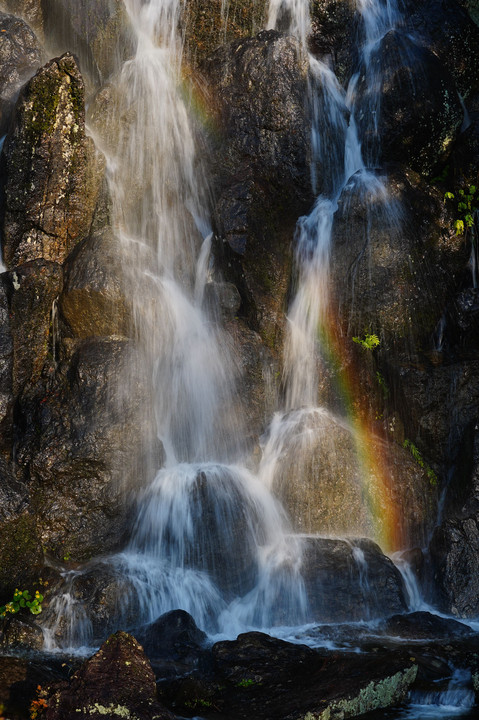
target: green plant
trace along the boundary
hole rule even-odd
[[[353,342],[360,345],[367,350],[372,350],[377,347],[380,343],[378,336],[374,334],[365,333],[364,338],[361,338],[357,336],[352,338]]]
[[[420,467],[425,470],[427,476],[431,485],[431,486],[435,487],[437,484],[437,476],[430,466],[426,463],[417,447],[409,440],[405,439],[403,444],[404,448],[408,449],[411,454]]]
[[[11,601],[0,607],[0,618],[4,618],[8,615],[16,614],[23,608],[28,609],[32,615],[39,615],[42,611],[43,595],[37,590],[33,596],[33,598],[28,590],[23,591],[16,589],[14,593]]]
[[[458,192],[458,199],[455,194],[449,191],[445,193],[444,198],[445,201],[455,202],[455,213],[457,217],[454,222],[454,228],[457,235],[466,235],[470,232],[474,239],[475,214],[478,210],[479,196],[478,190],[475,185],[471,185],[465,190],[461,188]]]
[[[250,678],[243,678],[235,685],[238,687],[243,688],[247,688],[252,686],[256,684],[256,681]]]

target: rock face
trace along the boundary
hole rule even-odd
[[[407,36],[391,30],[384,38],[373,61],[382,68],[378,131],[382,163],[390,161],[404,162],[422,175],[430,175],[447,156],[463,122],[463,111],[454,81],[447,68],[439,61],[434,53],[418,45]],[[361,119],[362,115],[370,120],[371,116],[366,104],[370,102],[369,90],[365,88],[363,103],[359,115],[360,132],[364,132],[366,146],[375,144],[369,129]],[[364,92],[360,81],[359,92]],[[417,122],[419,116],[422,122]]]
[[[264,0],[229,0],[227,6],[219,0],[186,0],[181,21],[185,35],[185,50],[188,60],[195,65],[199,64],[220,46],[240,38],[247,38],[259,32],[264,26],[268,3]]]
[[[458,458],[458,465],[446,496],[444,520],[435,531],[430,548],[433,564],[434,576],[438,590],[440,606],[446,611],[460,617],[476,617],[479,612],[479,582],[475,570],[479,557],[479,437],[475,421],[465,434]]]
[[[3,235],[3,255],[8,268],[34,260],[40,259],[62,263],[77,242],[88,233],[95,205],[99,179],[95,182],[95,153],[92,141],[85,137],[83,95],[83,82],[73,56],[66,54],[62,58],[52,61],[38,72],[26,86],[18,103],[13,126],[6,141],[3,155],[7,180],[5,189]]]
[[[362,336],[366,330],[375,332],[388,350],[396,346],[409,349],[432,347],[431,337],[467,266],[468,250],[462,238],[453,235],[453,221],[448,215],[440,193],[422,183],[414,173],[391,168],[384,182],[379,179],[373,187],[362,184],[361,175],[356,175],[346,186],[339,201],[339,208],[334,220],[331,263],[333,291],[336,295],[339,316],[346,319],[348,334]]]
[[[0,13],[0,126],[0,137],[6,132],[10,115],[17,95],[20,88],[41,65],[41,49],[35,34],[23,20],[5,13]]]
[[[94,715],[99,715],[109,720],[120,717],[130,717],[139,720],[172,720],[173,716],[158,702],[156,695],[155,676],[141,647],[134,638],[125,633],[119,632],[108,639],[93,657],[74,674],[68,683],[61,684],[48,699],[48,706],[43,715],[46,720],[62,720],[68,717],[76,717],[80,720],[86,720]]]
[[[364,618],[371,619],[406,610],[403,581],[398,570],[374,542],[366,539],[348,541],[310,537],[303,540],[303,550],[302,573],[312,616],[316,620],[323,622],[342,622]]]
[[[277,440],[276,451],[280,459],[274,467],[273,490],[287,510],[296,531],[326,535],[364,535],[388,537],[395,547],[423,545],[435,523],[437,508],[437,490],[424,469],[414,460],[409,452],[397,443],[387,441],[371,434],[361,439],[359,432],[323,409],[318,410],[291,412],[288,430],[287,415],[282,438]],[[397,526],[391,529],[390,507],[409,507],[407,517],[396,517]]]
[[[222,130],[214,150],[215,157],[214,180],[217,197],[215,209],[225,256],[222,268],[238,287],[242,297],[241,311],[260,332],[269,347],[274,347],[282,332],[282,318],[291,265],[291,238],[298,215],[307,210],[313,199],[309,166],[309,127],[305,96],[308,69],[306,59],[300,55],[296,41],[269,30],[261,33],[256,38],[236,42],[217,51],[201,66],[217,104],[217,123]],[[275,87],[275,104],[270,103],[269,89]]]
[[[468,58],[477,54],[479,50],[479,29],[467,11],[473,4],[466,1],[461,3],[453,2],[444,4],[435,0],[422,0],[421,2],[405,3],[408,11],[406,23],[407,30],[412,29],[419,41],[437,55],[443,64],[453,76],[457,84],[457,88],[463,97],[469,96],[474,89],[478,90],[479,72],[475,64],[469,62]]]
[[[80,344],[71,357],[57,368],[53,383],[46,385],[39,384],[33,392],[24,395],[18,409],[16,432],[18,436],[17,462],[28,470],[31,481],[31,504],[45,548],[59,559],[69,555],[74,559],[88,559],[93,555],[117,548],[125,532],[125,515],[121,479],[135,477],[138,457],[130,455],[131,444],[125,441],[132,429],[130,423],[134,417],[142,416],[143,397],[139,383],[134,405],[125,405],[114,397],[112,387],[118,387],[124,375],[124,366],[132,361],[132,349],[127,339],[93,338]]]

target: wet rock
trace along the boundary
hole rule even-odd
[[[304,646],[287,643],[256,632],[241,634],[237,640],[217,643],[213,647],[219,690],[210,701],[210,707],[220,711],[227,708],[228,716],[237,720],[253,716],[260,718],[280,717],[286,720],[305,716],[322,717],[352,717],[373,708],[385,707],[403,697],[416,675],[417,669],[407,657],[386,658],[382,652],[380,657],[316,652]]]
[[[192,616],[182,610],[174,610],[159,617],[155,622],[132,631],[134,636],[142,646],[152,665],[157,675],[162,678],[180,676],[209,667],[209,653],[204,647],[208,636],[198,628]]]
[[[34,73],[41,65],[42,54],[40,46],[34,33],[26,23],[19,18],[0,12],[0,138],[7,130],[8,123],[18,93],[21,87]]]
[[[403,582],[400,573],[389,558],[383,554],[378,545],[367,539],[348,541],[344,540],[313,537],[304,537],[303,545],[302,573],[312,619],[323,622],[340,622],[381,617],[404,611],[406,607]]]
[[[82,70],[95,84],[99,84],[120,68],[121,63],[134,53],[135,45],[129,24],[127,12],[123,2],[116,0],[106,3],[99,0],[41,0],[44,31],[49,43],[58,54],[68,51],[72,52],[80,58]]]
[[[123,502],[122,489],[127,485],[132,486],[145,470],[143,453],[149,445],[155,447],[144,412],[146,401],[140,374],[132,381],[135,391],[126,382],[126,368],[136,368],[134,351],[128,340],[113,338],[96,338],[80,342],[70,358],[66,358],[57,368],[54,376],[22,396],[16,417],[17,461],[21,467],[28,467],[31,484],[31,509],[36,516],[43,543],[50,553],[60,559],[69,554],[73,560],[85,559],[117,548],[124,535],[127,510]]]
[[[422,0],[418,2],[406,2],[407,16],[406,25],[408,30],[412,31],[419,42],[433,52],[454,77],[459,91],[463,97],[467,97],[474,90],[479,89],[479,71],[475,63],[470,63],[469,58],[476,56],[479,52],[479,29],[466,10],[472,5],[467,2],[449,2],[445,4],[437,0]]]
[[[440,608],[459,617],[475,617],[479,612],[479,581],[474,569],[479,561],[479,437],[476,418],[471,423],[463,437],[451,482],[447,490],[445,501],[444,520],[435,530],[430,546],[431,557]]]
[[[266,445],[266,458],[270,449],[280,458],[273,468],[272,487],[290,516],[295,531],[300,532],[340,535],[366,535],[380,538],[394,549],[425,542],[435,523],[437,504],[437,491],[435,485],[407,450],[394,442],[388,442],[371,433],[365,441],[355,429],[323,409],[311,411],[297,411],[284,418],[282,436],[268,442],[276,442],[276,449]],[[400,511],[406,505],[410,509],[406,515]],[[370,512],[373,506],[377,512]]]
[[[215,50],[220,46],[240,38],[247,38],[257,33],[264,27],[267,11],[267,2],[263,0],[229,0],[227,7],[221,0],[187,0],[183,12],[180,23],[184,31],[185,41],[185,52],[189,62],[195,66],[199,64]]]
[[[43,40],[43,9],[41,0],[4,0],[3,5],[7,11],[17,16],[24,18],[29,25],[33,28],[40,38]]]
[[[476,378],[479,370],[477,361],[460,359],[456,362],[434,365],[428,362],[409,361],[391,357],[388,361],[390,372],[396,376],[394,391],[396,395],[395,404],[407,424],[407,436],[419,449],[430,463],[448,469],[457,462],[468,426],[476,420],[479,397],[479,383]],[[470,457],[469,449],[465,456]]]
[[[56,263],[40,260],[34,260],[23,265],[8,273],[7,277],[10,285],[10,328],[13,344],[12,388],[15,396],[27,385],[35,385],[40,378],[45,366],[51,362],[55,354],[52,320],[52,309],[61,292],[63,280],[62,267]]]
[[[48,684],[66,678],[73,667],[78,666],[78,659],[55,658],[51,655],[43,655],[35,658],[4,656],[0,656],[0,701],[4,708],[4,714],[13,720],[19,718],[26,718],[30,716],[31,706],[32,701],[37,701],[43,694],[43,688]]]
[[[232,345],[232,355],[237,361],[237,372],[235,400],[237,407],[238,416],[245,419],[244,426],[246,437],[246,441],[251,448],[257,446],[259,438],[265,430],[275,408],[276,393],[275,386],[275,381],[279,373],[278,361],[270,350],[264,344],[259,333],[251,329],[242,317],[226,320],[225,326]]]
[[[52,693],[47,700],[48,706],[42,716],[47,720],[61,720],[70,717],[86,720],[94,715],[99,715],[107,720],[113,720],[119,717],[130,717],[139,720],[172,720],[173,716],[157,700],[154,674],[142,648],[134,638],[123,632],[119,632],[110,637],[101,647],[80,669],[75,672],[69,681],[51,689]]]
[[[11,616],[4,624],[0,631],[0,645],[3,651],[42,650],[44,642],[44,636],[41,627],[33,622],[17,616]]]
[[[41,626],[48,629],[49,636],[58,648],[83,647],[97,647],[120,627],[133,627],[137,624],[140,611],[139,599],[134,587],[117,558],[93,560],[79,568],[67,552],[62,563],[53,568],[48,568],[50,572],[48,593],[46,593],[41,616],[37,619]],[[42,577],[46,574],[44,570]]]
[[[107,228],[92,235],[76,247],[69,257],[65,265],[65,282],[59,305],[60,312],[75,338],[85,338],[93,336],[128,335],[131,325],[131,318],[128,317],[126,300],[121,287],[121,269],[119,265],[119,251],[111,230]]]
[[[430,176],[451,151],[463,121],[463,110],[454,81],[448,70],[431,51],[416,44],[409,36],[397,31],[390,31],[381,42],[379,49],[371,59],[373,72],[380,73],[380,97],[378,131],[379,137],[379,157],[382,163],[393,161],[403,163],[425,176]],[[364,133],[363,147],[367,157],[372,157],[373,164],[377,163],[374,147],[377,142],[375,134],[376,121],[375,114],[371,112],[367,74],[362,74],[357,91],[362,97],[358,114],[358,124],[360,135]]]
[[[402,614],[388,618],[386,622],[381,626],[388,634],[405,638],[410,638],[416,640],[420,638],[423,639],[442,638],[447,640],[453,637],[457,638],[471,635],[473,632],[470,627],[464,624],[448,618],[444,618],[427,612],[414,612],[406,615]]]
[[[340,315],[345,323],[344,332],[347,337],[363,336],[365,332],[376,332],[382,348],[390,352],[393,347],[404,349],[411,354],[432,349],[434,332],[448,303],[454,296],[468,262],[468,251],[462,239],[454,235],[453,222],[443,201],[442,193],[426,185],[413,173],[391,168],[386,179],[364,180],[356,174],[343,191],[334,220],[331,263],[332,285]]]
[[[11,600],[15,589],[27,590],[32,591],[39,589],[38,582],[44,562],[43,549],[34,518],[31,514],[24,513],[16,517],[5,520],[0,526],[0,605]]]
[[[275,347],[282,332],[282,314],[285,305],[291,265],[291,240],[297,217],[307,210],[313,200],[309,167],[310,139],[308,113],[305,102],[308,67],[306,58],[300,55],[297,41],[273,31],[261,32],[256,38],[236,42],[215,52],[202,66],[212,96],[217,104],[217,123],[223,132],[217,134],[212,151],[215,157],[214,182],[217,199],[215,209],[223,245],[217,253],[223,275],[237,286],[242,297],[241,313],[248,316],[270,347]],[[271,104],[270,87],[275,87],[275,102]]]
[[[312,27],[309,39],[309,48],[312,53],[321,58],[328,56],[332,59],[334,71],[340,82],[344,84],[350,75],[353,62],[353,44],[357,26],[356,4],[351,0],[342,1],[338,0],[313,0],[310,11]]]
[[[13,124],[5,142],[3,158],[7,178],[4,197],[3,248],[4,260],[9,268],[37,259],[62,263],[77,242],[88,234],[102,175],[101,162],[96,158],[92,140],[85,135],[83,98],[84,94],[83,81],[73,56],[66,54],[61,58],[53,60],[38,72],[25,87],[17,104]]]
[[[9,298],[11,285],[8,280],[8,276],[2,274],[0,277],[0,439],[0,445],[6,449],[11,447],[12,431],[13,389],[13,340],[11,332],[10,319],[10,309]]]

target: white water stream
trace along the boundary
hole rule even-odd
[[[288,447],[288,437],[305,413],[321,413],[316,395],[323,360],[317,332],[328,310],[329,253],[334,216],[342,190],[352,181],[388,206],[386,187],[365,165],[356,126],[356,74],[345,92],[328,66],[310,56],[310,86],[312,115],[313,183],[322,187],[311,214],[298,221],[296,248],[297,290],[289,308],[284,363],[285,402],[272,420],[258,474],[249,471],[243,452],[243,419],[235,411],[234,362],[228,354],[221,327],[204,313],[202,303],[208,274],[211,235],[208,182],[195,146],[195,128],[191,121],[180,74],[182,49],[178,29],[181,0],[124,0],[137,40],[137,54],[122,67],[116,93],[116,116],[121,119],[117,145],[107,158],[115,229],[121,245],[127,295],[133,299],[133,316],[141,370],[150,385],[151,406],[145,408],[145,417],[154,419],[157,437],[164,451],[164,463],[152,471],[152,480],[139,491],[136,501],[136,522],[124,553],[101,561],[122,583],[117,608],[119,626],[135,617],[136,624],[150,622],[168,610],[181,608],[191,613],[201,628],[232,637],[244,629],[303,624],[310,619],[301,571],[301,538],[292,534],[289,519],[271,490],[276,469]],[[90,645],[93,631],[87,613],[73,590],[80,571],[66,576],[64,594],[56,599],[56,622],[47,634],[51,648],[62,634],[62,646]],[[391,3],[358,2],[364,30],[361,63],[369,74],[375,46],[400,17]],[[271,0],[267,27],[282,27],[297,36],[305,53],[310,24],[309,5],[305,0]],[[375,119],[379,110],[377,87],[368,97],[369,110]],[[129,378],[124,378],[125,394],[135,391]],[[357,554],[356,559],[363,570],[364,558]]]

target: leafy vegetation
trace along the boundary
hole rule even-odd
[[[357,336],[352,338],[353,342],[360,345],[367,350],[372,350],[377,347],[380,343],[379,337],[375,334],[365,333],[364,338],[361,338]]]
[[[417,447],[409,440],[405,439],[403,444],[404,448],[408,449],[415,460],[422,469],[424,469],[431,485],[435,487],[437,484],[437,476],[430,466],[426,463]]]
[[[16,589],[14,593],[11,601],[0,607],[0,618],[5,618],[9,615],[17,614],[22,608],[29,610],[31,614],[36,615],[40,614],[42,610],[43,595],[37,590],[33,597],[28,590],[23,590],[23,591]]]
[[[455,194],[449,191],[445,193],[443,200],[455,203],[455,213],[457,217],[454,222],[454,228],[457,235],[466,235],[470,232],[474,239],[475,214],[478,210],[479,197],[478,188],[474,185],[469,185],[466,190],[461,188],[458,192],[458,197],[456,198]]]

